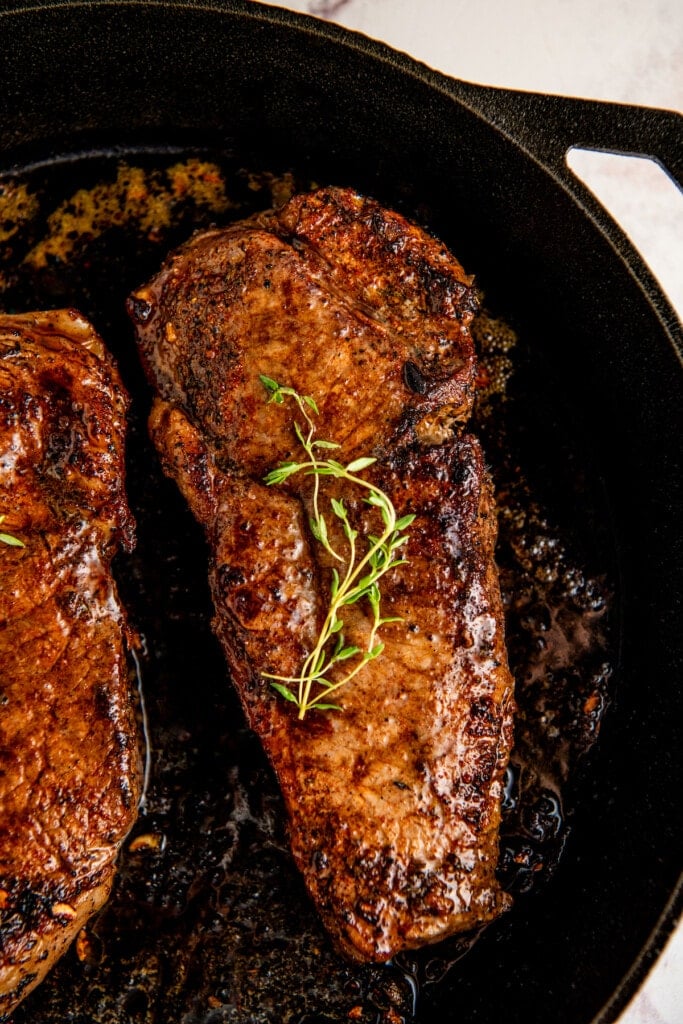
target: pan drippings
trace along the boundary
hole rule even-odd
[[[111,900],[44,983],[15,1014],[15,1024],[167,1024],[329,1024],[345,1021],[392,1024],[420,1019],[421,993],[467,969],[467,952],[478,937],[466,936],[379,967],[348,966],[335,955],[310,905],[289,853],[280,794],[256,738],[247,730],[211,628],[204,539],[174,486],[162,476],[147,436],[148,391],[138,364],[123,304],[126,294],[155,270],[166,252],[198,228],[243,217],[312,184],[287,173],[257,172],[224,155],[170,152],[65,159],[0,182],[0,301],[9,312],[73,304],[90,318],[111,347],[133,398],[128,446],[128,492],[138,524],[138,548],[115,564],[122,600],[144,641],[140,656],[152,769],[138,824],[126,845]],[[516,742],[505,795],[500,877],[517,900],[503,927],[525,912],[527,893],[537,893],[556,868],[573,814],[580,812],[580,787],[610,694],[609,561],[596,537],[609,540],[604,509],[584,452],[562,433],[559,417],[538,398],[529,353],[507,324],[482,314],[474,329],[482,362],[475,424],[492,467],[499,502],[499,564],[507,616],[508,648],[517,686]],[[477,944],[495,940],[496,925]]]

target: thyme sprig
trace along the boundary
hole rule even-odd
[[[307,459],[283,462],[265,476],[264,481],[269,486],[280,484],[298,472],[313,477],[312,513],[309,524],[313,536],[341,567],[332,567],[329,606],[317,640],[296,676],[285,676],[263,673],[280,696],[297,705],[301,721],[309,710],[341,710],[340,705],[328,702],[331,695],[349,682],[370,662],[382,653],[385,644],[377,637],[382,625],[400,620],[400,617],[382,617],[380,580],[388,572],[407,563],[400,551],[409,540],[405,531],[416,518],[411,514],[398,518],[391,499],[379,487],[358,475],[377,460],[371,457],[359,457],[345,465],[321,454],[341,447],[336,442],[315,438],[316,428],[312,416],[319,413],[316,400],[261,374],[260,379],[269,395],[269,402],[283,404],[288,397],[294,401],[303,417],[305,423],[294,422],[294,430]],[[320,479],[327,476],[344,481],[365,491],[364,502],[378,510],[383,528],[379,535],[368,534],[365,539],[367,548],[363,555],[358,531],[351,526],[343,499],[331,498],[330,505],[333,515],[339,520],[346,543],[343,555],[332,546],[327,520],[321,510]],[[345,642],[342,609],[363,600],[367,602],[373,617],[365,649]],[[339,672],[339,666],[353,660],[352,667]]]
[[[0,532],[0,542],[1,542],[9,546],[20,547],[25,547],[25,544],[18,538],[6,532]],[[0,515],[0,524],[2,524],[6,518],[6,515]]]

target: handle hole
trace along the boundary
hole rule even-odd
[[[569,150],[566,158],[568,167],[595,196],[627,234],[657,279],[682,320],[683,314],[683,195],[675,183],[655,161],[647,157],[616,154],[575,147]]]

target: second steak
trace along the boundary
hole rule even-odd
[[[136,818],[142,778],[134,694],[126,651],[132,639],[111,572],[111,561],[119,548],[133,546],[134,526],[124,491],[124,445],[128,400],[115,365],[92,326],[73,309],[0,316],[0,511],[6,518],[2,528],[25,545],[0,546],[0,1020],[36,986],[110,894],[118,852]]]

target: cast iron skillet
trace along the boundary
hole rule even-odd
[[[618,557],[622,642],[616,699],[604,727],[565,858],[553,883],[477,947],[431,998],[430,1021],[613,1022],[659,952],[681,909],[680,780],[682,734],[681,509],[683,406],[682,334],[674,314],[625,238],[566,169],[563,156],[570,144],[654,155],[681,181],[680,118],[671,113],[482,88],[442,77],[390,49],[323,23],[249,2],[60,2],[6,4],[0,15],[3,60],[0,83],[0,171],[17,173],[69,157],[149,151],[182,146],[243,152],[266,167],[292,167],[307,178],[353,185],[401,209],[428,209],[429,223],[478,276],[490,305],[510,316],[537,360],[539,406],[547,416],[565,417],[598,468]]]

